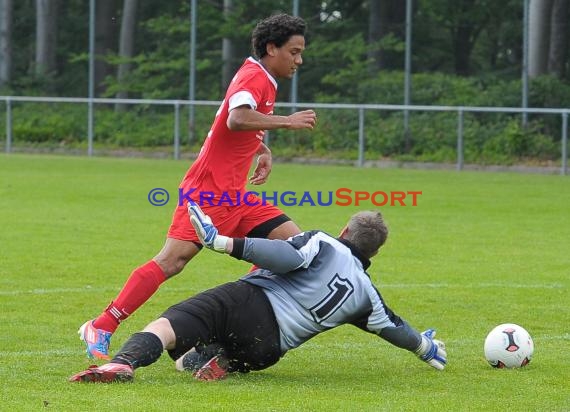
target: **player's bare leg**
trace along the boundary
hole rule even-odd
[[[267,239],[286,239],[297,234],[301,233],[301,230],[294,221],[287,221],[274,229],[268,234]]]
[[[272,230],[267,236],[267,238],[272,240],[277,239],[283,239],[283,240],[301,233],[300,229],[295,222],[291,221],[287,221]],[[251,272],[259,268],[254,265],[248,270]]]
[[[162,269],[166,278],[170,278],[181,272],[185,266],[201,249],[193,242],[180,240],[168,237],[162,249],[153,259]]]

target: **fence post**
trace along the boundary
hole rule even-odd
[[[180,157],[180,132],[179,128],[180,118],[180,105],[179,101],[176,101],[174,105],[175,109],[174,124],[174,159],[179,161]]]
[[[361,106],[359,109],[359,130],[358,134],[359,138],[359,146],[358,165],[359,167],[363,167],[364,163],[364,147],[365,143],[364,128],[364,110]]]
[[[90,158],[93,154],[93,134],[94,136],[93,129],[94,122],[93,119],[94,115],[93,114],[93,99],[89,97],[88,108],[88,150],[87,154]]]
[[[459,108],[458,113],[457,141],[457,170],[460,171],[463,169],[464,163],[464,159],[463,155],[464,151],[463,142],[463,132],[464,112],[462,108]]]
[[[89,55],[88,78],[89,79],[88,86],[88,96],[89,100],[88,107],[88,155],[90,158],[93,154],[93,99],[95,95],[94,87],[95,65],[95,26],[96,0],[90,0],[89,5]]]
[[[566,176],[567,172],[567,162],[568,154],[567,150],[568,132],[568,112],[564,112],[562,115],[562,151],[561,174]]]
[[[6,104],[6,153],[11,153],[12,139],[12,120],[11,99],[7,97]]]

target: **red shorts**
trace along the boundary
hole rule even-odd
[[[250,195],[248,202],[233,206],[217,205],[212,206],[205,204],[200,206],[204,213],[210,217],[221,235],[232,237],[244,237],[253,232],[256,234],[250,237],[266,237],[271,230],[290,220],[280,209],[271,204],[264,202],[256,196]],[[191,241],[199,244],[199,240],[190,222],[186,199],[183,206],[177,206],[173,216],[173,220],[168,232],[168,237],[180,240]]]

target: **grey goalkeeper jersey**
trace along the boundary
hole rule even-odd
[[[370,263],[347,241],[335,238],[321,231],[308,231],[286,240],[249,239],[234,239],[234,257],[251,262],[262,268],[248,274],[241,279],[262,288],[270,300],[281,334],[281,349],[283,353],[300,345],[319,333],[346,323],[354,324],[364,330],[378,335],[397,346],[413,351],[419,347],[421,340],[420,335],[387,307],[365,271]]]

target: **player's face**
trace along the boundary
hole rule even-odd
[[[271,57],[270,66],[270,71],[276,78],[292,78],[299,66],[303,63],[302,54],[305,48],[305,40],[304,36],[298,35],[294,35],[284,44],[279,48],[272,45],[268,45],[268,53]]]

